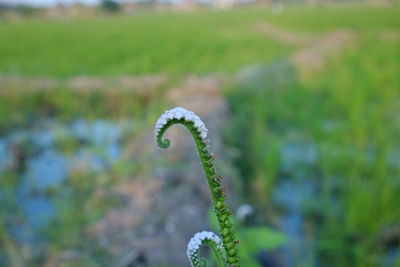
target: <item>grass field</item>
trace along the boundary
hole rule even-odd
[[[0,73],[9,75],[42,76],[99,75],[165,73],[178,74],[197,73],[202,74],[218,72],[233,72],[246,65],[264,63],[284,56],[295,49],[292,45],[282,44],[257,31],[255,25],[260,22],[267,21],[289,29],[311,32],[321,32],[344,27],[364,32],[385,29],[399,29],[400,8],[388,8],[344,6],[340,7],[320,8],[289,7],[283,14],[274,14],[271,10],[261,9],[249,9],[226,12],[204,12],[193,14],[145,14],[133,16],[121,16],[74,20],[40,21],[34,20],[15,23],[3,23],[0,27]]]
[[[81,19],[12,21],[0,23],[0,76],[26,79],[43,77],[62,80],[81,75],[109,77],[127,74],[164,74],[174,79],[145,95],[117,90],[91,92],[71,90],[65,85],[49,90],[10,90],[0,84],[0,136],[15,129],[33,127],[37,118],[49,117],[68,122],[76,118],[130,118],[135,120],[141,133],[145,133],[163,107],[169,104],[164,100],[169,90],[190,74],[217,76],[222,74],[230,80],[220,89],[229,106],[230,116],[224,128],[223,137],[228,151],[236,151],[235,170],[240,173],[241,195],[238,199],[252,204],[258,213],[255,225],[276,225],[283,208],[274,204],[274,196],[284,180],[296,188],[308,183],[317,189],[302,200],[299,210],[304,220],[307,254],[294,254],[293,266],[400,266],[399,227],[400,219],[400,7],[373,7],[350,5],[320,7],[288,6],[279,14],[270,9],[260,8],[237,9],[221,12],[201,11],[193,13],[149,13],[132,16],[122,15]],[[49,238],[55,247],[48,250],[55,254],[65,248],[77,247],[105,256],[80,240],[79,229],[103,214],[95,209],[91,218],[79,218],[85,212],[78,208],[77,200],[86,200],[90,185],[79,182],[75,194],[82,193],[73,203]],[[325,37],[336,30],[342,33],[344,28],[350,39],[329,57],[323,58],[323,64],[305,72],[302,65],[293,63],[292,56],[320,41],[326,47]],[[0,227],[0,246],[6,253],[0,253],[0,266],[3,257],[18,254],[10,243],[4,227]],[[132,168],[129,161],[118,165],[118,171],[132,173],[149,165],[137,161]],[[13,192],[15,171],[10,170],[1,185]],[[259,30],[260,22],[272,25],[285,34],[269,34]],[[105,182],[109,185],[119,181],[120,173],[113,170]],[[249,253],[242,256],[247,266],[256,266],[251,248]],[[0,212],[0,219],[9,216],[15,206],[8,204]],[[68,153],[79,145],[75,142],[59,144]],[[325,50],[317,46],[313,55],[318,56]],[[40,265],[44,260],[36,258],[29,263]],[[92,266],[103,266],[95,262]]]

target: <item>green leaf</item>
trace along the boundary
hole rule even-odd
[[[249,228],[240,229],[238,232],[239,239],[241,240],[241,247],[245,246],[252,250],[256,252],[261,249],[272,250],[278,248],[286,243],[286,237],[281,233],[277,231],[267,227],[253,227]]]

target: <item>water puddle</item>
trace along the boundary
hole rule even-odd
[[[23,217],[23,222],[13,225],[9,230],[18,241],[23,243],[35,240],[42,229],[50,224],[57,214],[56,199],[58,194],[51,194],[52,190],[59,190],[68,179],[70,172],[77,169],[89,172],[100,172],[106,170],[121,157],[121,144],[123,136],[133,130],[133,123],[126,121],[95,120],[91,121],[78,119],[70,123],[61,123],[54,120],[44,120],[37,123],[31,128],[12,132],[0,138],[0,176],[6,174],[9,169],[18,174],[18,178],[15,184],[16,192],[11,201],[16,204]]]
[[[307,266],[316,261],[311,238],[307,235],[305,224],[306,226],[305,210],[310,201],[318,199],[318,185],[313,181],[309,179],[308,171],[313,165],[317,163],[318,157],[317,149],[313,144],[299,143],[288,143],[282,146],[280,154],[281,156],[281,169],[285,175],[282,175],[274,190],[272,198],[274,206],[281,210],[280,221],[280,226],[281,230],[287,237],[288,243],[282,250],[284,266],[298,266],[306,264]]]

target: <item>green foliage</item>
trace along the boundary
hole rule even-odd
[[[132,16],[118,16],[59,22],[55,21],[33,21],[3,25],[0,29],[0,72],[4,74],[19,75],[41,75],[56,76],[168,73],[178,75],[190,73],[232,72],[249,63],[257,63],[279,57],[292,50],[290,46],[280,44],[255,30],[253,25],[267,16],[263,12],[251,11],[217,12],[204,12],[192,14],[175,14],[171,13],[153,14],[144,14]]]
[[[307,207],[308,220],[310,224],[314,225],[317,238],[317,252],[326,264],[338,266],[375,266],[382,260],[385,243],[376,242],[383,231],[400,220],[398,205],[400,197],[398,154],[400,130],[396,111],[400,110],[399,77],[398,73],[400,58],[397,40],[377,40],[374,33],[368,33],[346,52],[342,58],[330,61],[326,70],[305,81],[299,81],[295,72],[289,63],[279,62],[262,67],[246,76],[247,80],[237,87],[229,89],[227,93],[234,119],[228,131],[233,145],[243,152],[237,163],[249,185],[247,191],[254,204],[271,213],[274,209],[270,198],[264,194],[274,187],[275,181],[283,178],[304,182],[311,181],[320,185],[321,190],[313,201],[319,205]],[[286,147],[301,144],[307,144],[315,149],[317,157],[311,162],[304,161],[305,153],[288,165],[283,156],[283,151]]]
[[[400,14],[400,10],[399,6],[386,7],[370,6],[353,4],[338,5],[329,5],[320,7],[298,6],[288,6],[282,14],[272,14],[267,18],[271,23],[275,23],[285,28],[291,29],[302,32],[302,31],[313,32],[325,32],[329,30],[334,30],[340,28],[352,29],[358,31],[374,31],[382,29],[398,29],[400,26],[400,22],[398,18]]]
[[[267,227],[251,227],[249,228],[243,228],[238,231],[238,236],[242,243],[246,245],[240,247],[241,262],[243,262],[243,266],[254,267],[260,266],[260,264],[255,260],[257,255],[260,251],[265,250],[271,251],[280,247],[286,243],[287,241],[284,235],[277,231],[271,229]]]
[[[130,74],[169,73],[180,75],[188,73],[233,72],[248,64],[257,64],[279,58],[292,51],[295,47],[277,42],[257,30],[255,25],[264,21],[274,23],[290,29],[308,31],[325,31],[341,27],[359,30],[375,30],[381,28],[395,29],[399,27],[400,8],[396,7],[386,8],[343,6],[342,7],[316,8],[288,7],[280,16],[267,9],[244,9],[227,12],[199,12],[192,14],[176,14],[172,13],[152,14],[141,14],[133,16],[122,15],[105,18],[97,18],[66,21],[30,21],[15,23],[9,23],[0,27],[0,70],[2,74],[52,76]]]
[[[253,267],[259,266],[259,264],[256,260],[256,255],[262,250],[267,250],[271,251],[276,249],[286,244],[287,240],[285,236],[281,233],[268,227],[262,226],[254,227],[256,226],[241,226],[234,217],[232,220],[234,224],[239,226],[236,229],[237,235],[240,242],[239,250],[240,258],[241,262],[243,266]],[[212,229],[218,229],[218,221],[216,215],[211,209],[208,214],[208,218],[210,225]]]
[[[156,110],[160,104],[158,92],[150,93],[146,96],[137,95],[134,91],[127,91],[98,92],[73,91],[63,88],[57,88],[51,91],[34,90],[27,92],[19,88],[6,93],[0,92],[0,129],[14,128],[26,126],[31,122],[33,118],[50,117],[56,117],[63,121],[68,121],[72,119],[81,118],[92,119],[101,117],[106,118],[118,119],[127,117],[142,118],[145,120],[154,114],[148,110],[151,105]],[[57,146],[68,151],[67,145],[73,146],[73,140],[63,140],[62,138],[58,141]]]
[[[102,0],[101,2],[101,6],[105,11],[110,12],[116,12],[120,10],[120,4],[118,2],[111,0]]]

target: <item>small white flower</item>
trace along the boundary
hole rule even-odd
[[[184,116],[185,120],[188,121],[192,121],[193,118],[192,114],[188,113],[185,113]]]
[[[195,127],[200,133],[201,138],[204,140],[207,138],[207,133],[208,131],[204,124],[201,120],[199,116],[198,116],[194,113],[183,108],[177,107],[176,108],[169,110],[165,111],[165,112],[158,120],[155,127],[155,135],[157,136],[161,128],[165,126],[169,120],[176,119],[180,119],[184,118],[185,121],[189,122],[193,122]]]
[[[202,243],[207,240],[212,242],[215,243],[218,249],[222,249],[223,245],[222,241],[216,234],[212,232],[203,231],[195,234],[190,240],[188,244],[187,253],[187,255],[192,266],[196,266],[197,261],[198,257],[198,252],[201,247]]]
[[[196,119],[194,122],[194,124],[196,128],[200,128],[204,126],[203,122],[199,119]]]
[[[167,122],[167,120],[164,115],[160,118],[159,123],[161,125],[165,125]]]
[[[180,112],[181,111],[176,111],[175,114],[175,118],[180,119],[184,117],[184,113]]]

